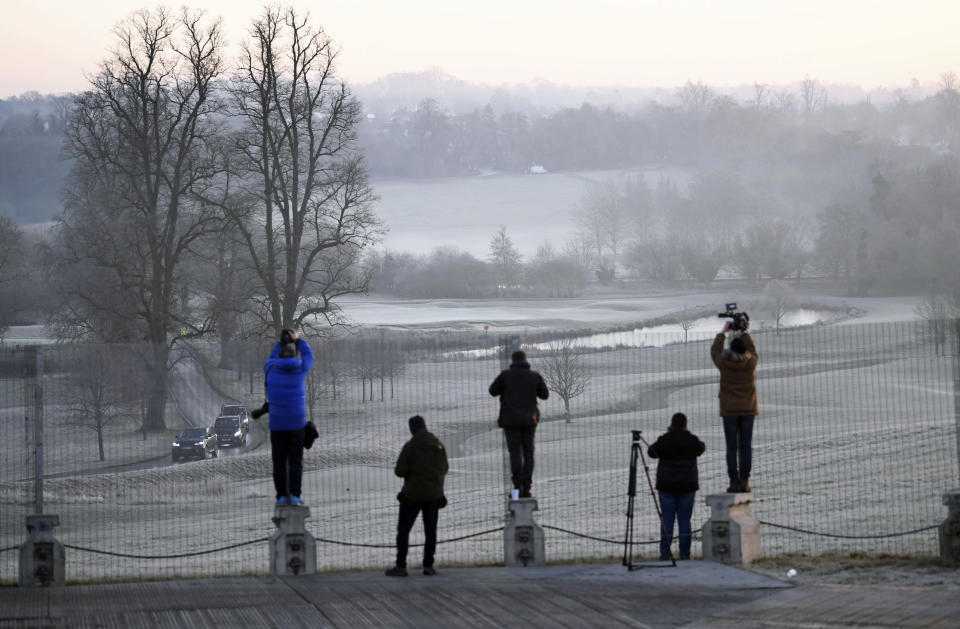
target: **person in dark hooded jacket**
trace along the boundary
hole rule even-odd
[[[502,371],[489,387],[489,394],[500,397],[500,410],[497,425],[503,428],[509,454],[513,487],[518,490],[519,497],[528,498],[532,496],[532,477],[534,466],[534,440],[536,428],[540,418],[537,399],[548,400],[549,390],[542,376],[532,369],[523,351],[515,351],[512,355],[510,368]]]
[[[408,424],[413,437],[404,444],[395,466],[395,475],[404,479],[403,487],[397,497],[400,504],[397,531],[397,552],[395,566],[385,572],[387,576],[407,576],[406,561],[409,543],[409,534],[418,516],[421,512],[425,537],[423,561],[423,574],[429,576],[435,575],[434,559],[439,508],[445,507],[444,479],[449,467],[445,448],[438,438],[427,430],[423,417],[417,415],[410,418]]]
[[[648,448],[648,456],[659,459],[657,470],[656,482],[663,518],[661,530],[660,553],[661,559],[669,560],[675,520],[678,527],[679,559],[689,559],[691,544],[691,520],[695,499],[695,493],[699,489],[697,459],[705,450],[705,444],[687,430],[687,417],[682,413],[675,413],[672,418],[669,430]]]
[[[726,334],[732,327],[728,321],[721,332],[717,334],[711,348],[711,358],[720,372],[719,403],[726,445],[726,461],[730,483],[727,492],[751,492],[749,481],[752,469],[752,437],[754,421],[758,411],[754,373],[758,363],[758,354],[751,336],[745,331],[731,339],[729,349],[724,349]]]
[[[284,330],[281,337],[264,366],[267,398],[269,409],[269,423],[273,469],[273,477],[278,505],[302,505],[301,492],[303,451],[307,420],[306,397],[306,377],[314,362],[314,356],[306,341],[299,339],[295,330]]]

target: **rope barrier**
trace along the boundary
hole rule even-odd
[[[238,543],[227,546],[186,553],[167,555],[148,555],[108,551],[67,544],[63,544],[65,548],[84,552],[124,558],[155,560],[166,559],[177,559],[215,553],[258,543],[269,541],[268,537]],[[322,538],[314,538],[318,542],[351,547],[382,548],[396,548],[395,544],[371,544],[347,542]],[[451,543],[502,531],[504,527],[500,527],[444,540],[439,540],[436,544]],[[18,549],[19,545],[8,548],[0,549],[0,552]],[[424,545],[420,544],[411,544],[410,547],[419,547]]]
[[[380,548],[396,548],[395,544],[371,544],[347,542],[322,538],[314,538],[318,542],[351,547]],[[492,533],[503,531],[504,527],[497,528],[469,534],[454,538],[443,540],[438,540],[437,545],[441,544],[455,542]],[[422,542],[417,544],[411,544],[410,548],[424,546]]]
[[[265,537],[220,547],[198,551],[168,555],[152,555],[125,553],[89,548],[64,543],[65,548],[78,551],[123,558],[154,560],[184,558],[205,555],[269,541],[269,537]],[[897,537],[915,534],[937,529],[938,524],[901,532],[885,534],[850,535],[820,532],[759,520],[757,521],[763,525],[804,534],[843,539],[879,539]],[[598,537],[550,525],[542,524],[543,528],[582,538],[604,543],[622,545],[625,541]],[[323,538],[315,538],[316,542],[351,547],[376,548],[390,549],[395,548],[395,544],[377,544],[348,542]],[[437,544],[451,543],[504,531],[503,526],[444,540],[438,540]],[[649,545],[658,544],[659,540],[633,542],[634,545]],[[0,548],[0,553],[18,550],[20,545]],[[410,548],[423,546],[423,543],[410,544]],[[693,537],[699,540],[699,535]]]
[[[855,535],[848,535],[819,532],[758,520],[760,524],[801,533],[825,537],[847,539],[877,539],[897,537],[909,535],[936,529],[940,525],[932,525],[908,531],[887,534]]]
[[[623,539],[616,540],[601,538],[549,525],[542,524],[541,527],[545,529],[549,529],[583,538],[601,542],[622,545],[625,543]],[[658,544],[660,540],[653,540],[655,541],[633,542],[634,545],[654,544]]]
[[[67,544],[63,547],[74,550],[91,553],[124,558],[159,560],[160,559],[176,559],[197,556],[214,553],[263,542],[268,541],[270,538],[259,538],[222,547],[187,553],[183,553],[171,555],[145,555],[115,552],[89,548]]]

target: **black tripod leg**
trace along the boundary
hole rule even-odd
[[[636,480],[637,456],[638,448],[635,443],[632,448],[628,480],[628,500],[626,516],[627,519],[626,526],[624,546],[624,552],[622,564],[632,571],[633,530],[634,506],[636,491]]]

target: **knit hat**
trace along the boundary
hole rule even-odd
[[[744,354],[746,351],[746,346],[742,338],[738,337],[731,340],[730,346],[730,350],[738,354]]]

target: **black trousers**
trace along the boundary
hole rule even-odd
[[[288,496],[300,497],[303,465],[304,429],[281,431],[271,430],[270,435],[273,466],[273,477],[277,498]]]
[[[421,502],[411,502],[404,499],[400,501],[399,516],[397,530],[397,552],[396,565],[405,567],[409,544],[409,535],[418,515],[421,511],[425,537],[423,560],[423,567],[433,567],[436,544],[439,501]]]
[[[532,476],[534,468],[534,441],[536,425],[525,427],[503,427],[506,440],[510,461],[512,482],[514,487],[524,492],[529,491],[532,486]]]

